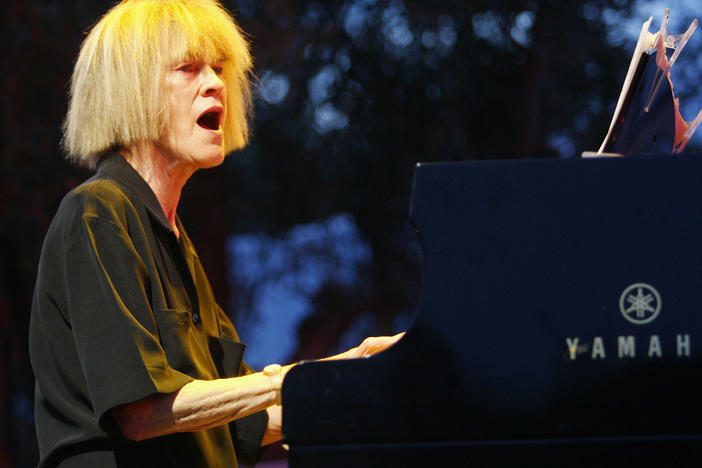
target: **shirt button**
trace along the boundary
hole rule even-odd
[[[193,313],[192,316],[192,322],[196,325],[198,325],[201,321],[200,315],[196,313]]]

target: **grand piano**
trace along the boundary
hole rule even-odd
[[[702,336],[702,154],[562,160],[526,160],[420,164],[416,166],[410,215],[422,242],[424,257],[422,297],[405,337],[393,347],[369,359],[303,363],[288,373],[283,385],[283,430],[291,467],[636,466],[690,466],[701,464],[702,426],[700,347]]]

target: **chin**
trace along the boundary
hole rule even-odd
[[[225,155],[223,149],[218,150],[220,151],[216,151],[199,158],[200,165],[202,169],[208,168],[215,167],[219,165],[224,161]]]

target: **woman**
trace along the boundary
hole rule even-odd
[[[220,165],[227,153],[246,145],[251,104],[249,79],[251,64],[248,46],[232,17],[214,0],[125,0],[109,11],[91,31],[81,47],[72,79],[69,109],[64,128],[66,152],[78,163],[98,169],[93,177],[64,197],[44,242],[33,302],[30,335],[31,358],[37,381],[35,401],[36,422],[42,466],[237,466],[237,458],[251,464],[259,456],[261,446],[281,438],[280,386],[290,366],[272,365],[256,373],[242,361],[244,349],[229,318],[217,305],[195,250],[176,214],[182,187],[196,170]],[[334,358],[357,357],[374,354],[394,343],[399,337],[367,338],[360,346]]]

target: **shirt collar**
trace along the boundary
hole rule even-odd
[[[126,188],[143,203],[154,218],[169,231],[174,232],[156,196],[148,184],[139,174],[124,158],[120,153],[107,153],[100,157],[97,167],[97,171],[96,175],[100,178],[105,178],[113,180]]]

